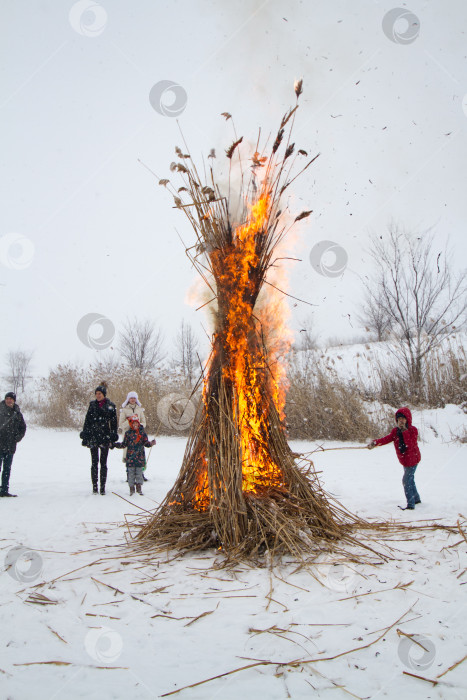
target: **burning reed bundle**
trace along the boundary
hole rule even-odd
[[[210,166],[208,184],[200,176],[189,154],[176,149],[179,160],[170,167],[183,178],[183,186],[172,190],[176,207],[185,213],[196,234],[197,243],[186,252],[212,293],[211,303],[216,305],[212,350],[204,378],[203,395],[193,425],[178,478],[161,505],[138,532],[137,539],[164,546],[188,550],[216,547],[232,557],[248,557],[267,551],[301,556],[322,550],[339,541],[354,541],[351,533],[358,520],[330,500],[323,491],[312,466],[298,463],[287,442],[284,417],[285,389],[280,339],[272,338],[267,302],[258,301],[269,272],[277,261],[277,248],[290,228],[281,209],[281,197],[296,177],[313,163],[317,156],[309,160],[305,151],[295,149],[291,134],[302,86],[300,81],[294,85],[298,103],[284,115],[269,156],[255,150],[247,176],[242,171],[241,212],[234,224],[232,209],[234,202],[229,178],[229,195],[223,196]],[[239,156],[240,137],[225,151],[232,172],[232,158]],[[297,158],[306,158],[304,167],[294,176],[292,170]],[[311,211],[305,211],[296,216],[292,224],[310,215]],[[165,179],[159,183],[170,187],[169,181]],[[266,287],[277,294],[277,287]]]

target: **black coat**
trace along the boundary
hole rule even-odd
[[[9,454],[14,454],[16,450],[16,445],[24,437],[26,430],[26,424],[18,405],[16,404],[11,408],[6,405],[5,400],[0,403],[0,451]]]
[[[82,441],[82,445],[87,447],[106,446],[118,440],[117,426],[118,428],[116,406],[107,397],[101,408],[96,400],[91,401],[86,416],[82,432],[79,434]]]

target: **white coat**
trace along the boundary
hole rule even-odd
[[[119,427],[123,430],[123,436],[125,432],[131,428],[127,419],[135,414],[139,417],[138,418],[140,423],[145,429],[146,425],[146,421],[144,408],[136,403],[132,405],[133,404],[128,403],[125,407],[120,409],[119,422]]]

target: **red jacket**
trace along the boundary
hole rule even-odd
[[[412,425],[412,416],[408,407],[399,408],[397,413],[403,414],[407,421],[407,429],[402,432],[404,441],[407,447],[406,451],[402,454],[399,448],[398,428],[396,426],[389,434],[382,438],[373,441],[376,446],[387,444],[393,442],[399,462],[405,467],[412,467],[417,465],[421,459],[421,454],[418,445],[418,429]]]

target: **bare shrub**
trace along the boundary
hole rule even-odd
[[[400,372],[400,366],[394,359],[387,361],[375,360],[372,368],[375,381],[375,390],[363,392],[364,398],[375,399],[395,407],[405,404],[420,405],[430,408],[442,408],[447,404],[461,405],[467,398],[467,359],[465,350],[460,339],[454,336],[445,339],[443,345],[432,351],[431,355],[425,361],[417,392],[414,394],[412,383],[407,380],[405,372]]]
[[[59,365],[40,381],[40,396],[34,407],[37,422],[44,427],[56,428],[81,429],[89,402],[95,398],[94,393],[96,387],[104,381],[107,385],[107,397],[116,404],[118,413],[129,391],[136,391],[144,408],[147,421],[146,429],[153,434],[162,434],[185,435],[186,431],[172,429],[160,420],[157,410],[160,400],[169,394],[175,394],[181,397],[190,398],[190,393],[186,390],[184,378],[168,370],[155,373],[132,370],[125,366],[116,366],[111,363],[106,365],[99,364],[86,368],[71,364]],[[196,404],[199,394],[192,399]]]
[[[461,429],[460,427],[457,431],[450,430],[451,436],[451,440],[455,442],[458,442],[462,444],[466,444],[467,442],[467,429],[464,425]]]
[[[292,361],[289,374],[290,385],[287,399],[286,414],[291,438],[363,441],[372,435],[377,435],[384,429],[381,420],[371,418],[369,412],[357,391],[332,372],[326,372],[315,363],[310,355],[297,353]]]
[[[50,371],[48,376],[40,381],[40,394],[36,408],[38,424],[45,427],[78,428],[84,419],[82,415],[83,409],[89,400],[88,394],[89,372],[78,365],[64,364]]]

